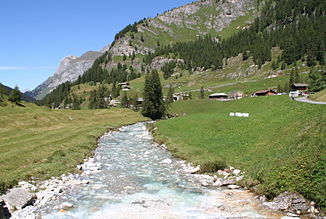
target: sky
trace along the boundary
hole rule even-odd
[[[112,42],[115,34],[127,25],[146,17],[153,17],[167,10],[192,2],[192,0],[1,0],[0,5],[0,82],[1,83],[11,87],[19,86],[21,91],[31,90],[44,81],[50,76],[52,76],[63,57],[70,55],[80,56],[85,52],[90,50],[97,51]]]

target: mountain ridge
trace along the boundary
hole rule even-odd
[[[77,80],[78,76],[82,75],[85,71],[91,67],[94,62],[102,53],[95,51],[87,51],[79,57],[71,55],[65,57],[61,60],[59,65],[57,69],[52,76],[31,91],[26,92],[26,94],[39,100],[43,98],[47,94],[57,87],[58,85],[67,81],[73,81]]]
[[[76,71],[65,71],[74,61],[79,59],[74,56],[66,56],[61,62],[56,72],[44,82],[31,91],[26,93],[40,100],[47,94],[57,87],[58,85],[67,81],[74,81],[87,70],[91,67],[94,62],[102,53],[107,52],[111,54],[113,60],[106,62],[105,69],[111,69],[117,66],[118,62],[114,60],[114,58],[119,59],[119,57],[137,55],[143,56],[153,52],[157,49],[159,45],[168,45],[172,43],[196,40],[197,36],[203,36],[210,33],[216,34],[229,25],[234,20],[241,16],[245,16],[249,11],[254,9],[254,4],[255,0],[225,0],[221,1],[217,0],[202,0],[180,6],[167,11],[153,18],[144,19],[137,23],[135,23],[136,31],[128,31],[120,37],[115,39],[112,44],[109,44],[100,50],[97,56],[93,56],[85,66]],[[141,70],[141,60],[136,58],[132,63],[134,68]],[[87,51],[86,53],[78,58],[87,58]]]

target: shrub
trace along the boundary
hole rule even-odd
[[[227,167],[226,162],[222,160],[215,160],[213,161],[206,161],[199,163],[200,167],[200,172],[203,173],[208,173],[215,172],[219,170],[224,169]]]

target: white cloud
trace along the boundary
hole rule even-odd
[[[27,66],[29,67],[25,66],[0,66],[0,71],[4,71],[19,70],[35,70],[50,69],[54,69],[57,67],[55,66]]]

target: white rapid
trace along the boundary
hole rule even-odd
[[[131,218],[228,218],[265,217],[279,217],[258,207],[258,203],[250,193],[242,190],[230,190],[219,188],[208,188],[201,185],[200,181],[204,176],[191,174],[186,169],[185,162],[171,157],[170,153],[154,144],[151,135],[146,129],[144,123],[138,123],[103,136],[100,140],[93,159],[94,164],[101,167],[99,171],[89,174],[83,174],[79,176],[80,180],[88,180],[88,184],[75,185],[64,189],[63,194],[52,200],[38,211],[42,218],[54,219],[59,218]],[[73,208],[62,210],[59,206],[65,202],[73,203]]]

